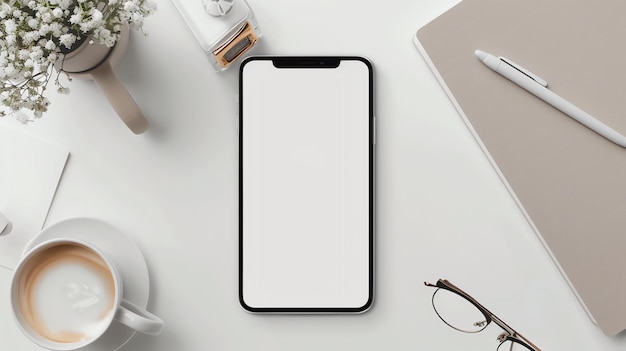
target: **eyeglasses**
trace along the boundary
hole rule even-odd
[[[437,288],[432,297],[432,304],[435,311],[442,321],[452,328],[462,332],[471,333],[475,333],[483,331],[492,321],[505,331],[498,336],[499,344],[496,351],[541,351],[538,347],[513,329],[492,313],[476,300],[466,293],[445,279],[439,279],[436,284],[425,282],[426,286]]]

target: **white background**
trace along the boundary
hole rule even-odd
[[[494,350],[499,329],[492,325],[479,335],[460,334],[441,323],[430,307],[431,288],[424,287],[422,281],[446,277],[469,293],[544,350],[623,350],[626,346],[626,335],[609,338],[591,323],[427,67],[410,40],[417,29],[454,4],[456,0],[389,1],[358,0],[249,0],[264,33],[255,54],[321,55],[348,54],[367,56],[376,69],[376,113],[378,121],[376,298],[373,308],[365,314],[345,316],[281,316],[252,315],[242,311],[237,298],[237,147],[236,118],[237,68],[216,74],[171,2],[158,0],[159,11],[146,21],[147,38],[133,32],[129,49],[117,71],[153,125],[147,133],[136,137],[124,127],[93,83],[74,80],[69,97],[50,93],[51,109],[41,120],[23,129],[69,148],[71,155],[46,224],[82,215],[105,220],[126,232],[142,248],[151,271],[151,310],[166,320],[166,331],[159,337],[137,335],[124,349],[130,350]],[[4,350],[34,350],[34,346],[18,333],[9,316],[8,303],[0,303],[0,347]],[[10,272],[0,271],[0,301],[6,301]],[[7,118],[0,123],[14,124]]]

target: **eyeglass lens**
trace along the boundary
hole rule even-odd
[[[435,291],[432,300],[433,306],[436,312],[443,321],[451,327],[460,331],[470,333],[475,333],[484,329],[488,323],[486,318],[480,310],[466,299],[457,294],[444,289],[439,289]],[[498,351],[504,351],[507,349],[502,349]]]

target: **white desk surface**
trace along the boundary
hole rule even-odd
[[[239,306],[237,288],[237,171],[238,164],[236,122],[237,66],[219,74],[214,72],[180,15],[169,0],[157,0],[159,11],[145,22],[146,37],[132,32],[130,48],[117,71],[151,122],[151,129],[143,135],[133,135],[119,120],[93,82],[73,80],[70,95],[48,94],[53,104],[41,120],[22,129],[69,148],[71,155],[45,225],[73,217],[94,217],[108,222],[131,236],[144,252],[151,274],[150,309],[167,321],[165,332],[158,337],[136,335],[123,350],[495,350],[499,328],[494,324],[478,335],[460,333],[444,325],[433,312],[430,299],[434,289],[424,287],[423,282],[447,277],[544,350],[623,350],[626,346],[626,333],[610,339],[591,323],[486,159],[411,41],[416,30],[458,1],[426,0],[417,1],[329,0],[249,0],[264,33],[255,54],[318,55],[348,54],[368,56],[376,67],[376,113],[378,121],[377,182],[376,294],[374,307],[363,315],[251,315]],[[0,311],[0,349],[17,351],[35,349],[15,328],[5,302]],[[7,299],[10,271],[0,270],[0,298]],[[18,124],[5,118],[0,124]]]

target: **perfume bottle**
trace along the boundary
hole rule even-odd
[[[191,30],[215,70],[219,72],[226,69],[240,58],[257,43],[262,33],[252,10],[245,0],[172,0]]]

